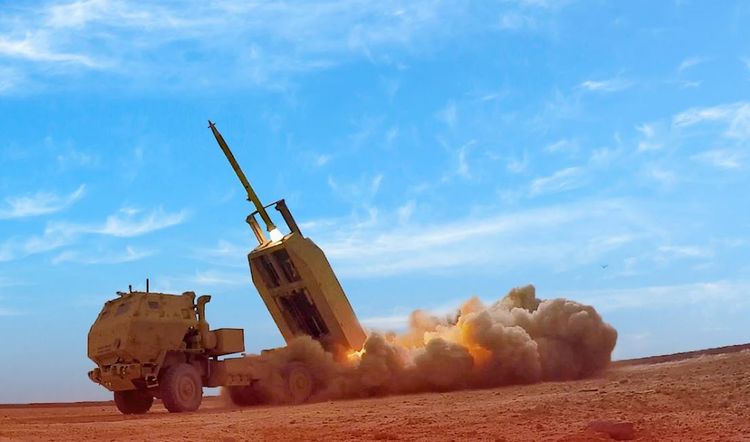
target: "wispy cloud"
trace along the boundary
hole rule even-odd
[[[729,138],[741,139],[743,140],[750,139],[750,103],[745,101],[706,107],[697,107],[691,108],[675,116],[672,121],[673,126],[680,128],[685,128],[703,123],[718,122],[725,123],[727,127],[723,135]]]
[[[12,93],[14,91],[20,88],[21,86],[26,80],[22,74],[18,72],[18,70],[7,67],[0,67],[0,94]]]
[[[47,27],[55,29],[80,29],[93,23],[116,25],[124,27],[140,25],[147,30],[158,28],[163,29],[179,29],[190,28],[203,22],[183,18],[178,14],[186,12],[170,8],[168,2],[161,4],[139,5],[135,2],[125,1],[99,0],[76,0],[65,3],[52,3],[44,12],[44,23]]]
[[[550,153],[562,153],[564,152],[569,153],[577,151],[579,147],[578,142],[572,139],[561,139],[557,141],[549,144],[544,147],[544,151]]]
[[[581,115],[581,93],[565,94],[559,90],[555,90],[551,98],[544,103],[543,108],[536,116],[531,119],[531,123],[532,127],[541,132],[545,132],[549,129],[551,122],[570,119],[574,118]]]
[[[499,29],[504,30],[516,31],[524,29],[532,30],[537,28],[539,25],[535,16],[513,11],[502,13],[498,21],[498,25]]]
[[[310,232],[334,262],[337,273],[351,277],[369,277],[418,272],[431,272],[470,267],[474,270],[499,267],[508,268],[532,262],[536,265],[556,267],[562,262],[573,265],[594,260],[601,254],[623,245],[630,241],[609,241],[605,238],[634,238],[631,229],[639,230],[643,228],[628,224],[638,215],[632,210],[619,220],[609,222],[602,236],[592,237],[584,224],[600,222],[601,218],[628,210],[620,202],[602,202],[564,207],[557,206],[493,216],[477,216],[460,220],[423,226],[413,222],[394,228],[395,223],[384,221],[368,225],[357,225],[341,220],[335,230],[323,229]],[[566,237],[561,241],[540,241],[543,238]]]
[[[615,78],[599,80],[586,80],[579,85],[580,88],[588,91],[597,92],[617,92],[628,88],[633,85],[631,81],[620,77],[615,77]]]
[[[684,178],[695,165],[684,161],[686,158],[724,171],[742,170],[748,157],[747,142],[750,138],[750,103],[743,101],[710,106],[692,107],[675,114],[669,119],[656,120],[635,126],[638,133],[636,140],[637,152],[651,155],[651,161],[640,164],[639,173],[644,182],[657,183],[662,190],[671,190],[680,182],[691,182]],[[680,151],[679,157],[673,158],[667,157]]]
[[[71,243],[75,236],[70,230],[55,223],[50,223],[45,227],[44,232],[40,235],[35,235],[24,239],[14,238],[9,238],[0,244],[0,262],[13,260],[35,254],[51,251]]]
[[[165,212],[162,208],[158,208],[143,216],[138,216],[141,210],[132,210],[122,209],[118,213],[108,216],[104,224],[100,226],[89,227],[81,226],[81,231],[119,237],[131,237],[138,236],[182,223],[187,217],[187,210],[182,210],[175,213],[171,213]]]
[[[0,219],[7,219],[24,218],[54,213],[63,210],[82,198],[85,192],[85,185],[81,185],[74,191],[67,195],[61,196],[53,193],[43,192],[38,192],[32,195],[9,197],[5,197],[5,207],[0,207]]]
[[[355,181],[349,182],[344,182],[337,179],[332,176],[328,176],[327,183],[332,192],[340,198],[356,204],[363,204],[367,205],[377,194],[384,180],[384,175],[381,173],[377,173],[372,176],[363,176]]]
[[[608,312],[627,309],[642,310],[649,307],[691,304],[713,304],[728,305],[740,302],[748,303],[747,294],[750,290],[750,282],[741,280],[719,280],[707,282],[700,282],[684,284],[644,286],[625,289],[603,290],[599,291],[559,292],[563,296],[574,296],[584,302],[594,305],[602,312]]]
[[[712,149],[692,156],[691,159],[708,164],[714,167],[728,170],[739,169],[743,167],[744,154],[738,151],[726,149]]]
[[[450,128],[454,129],[458,121],[458,111],[456,105],[454,101],[450,101],[441,109],[436,113],[436,118]]]
[[[403,314],[397,314],[386,316],[365,317],[360,319],[360,323],[366,328],[370,330],[377,330],[394,331],[404,329],[408,326],[409,316],[408,312]]]
[[[525,150],[521,158],[511,158],[507,160],[506,166],[506,170],[512,173],[517,174],[522,173],[526,171],[530,163],[530,158]]]
[[[142,215],[140,210],[125,208],[110,216],[102,223],[82,224],[59,222],[48,223],[41,235],[35,235],[24,239],[16,238],[11,238],[0,244],[0,262],[13,260],[40,253],[48,252],[74,243],[83,235],[103,235],[117,237],[135,237],[182,223],[187,217],[187,210],[174,213],[165,212],[161,207]]]
[[[556,9],[561,7],[565,5],[571,1],[569,0],[510,0],[511,3],[517,3],[521,6],[526,7],[533,7],[545,9]]]
[[[681,245],[683,246],[666,245],[664,246],[660,246],[657,250],[665,259],[674,258],[707,258],[713,256],[713,250],[704,247]]]
[[[212,270],[206,271],[198,271],[192,276],[185,278],[187,280],[195,284],[202,286],[229,285],[246,285],[252,282],[249,272],[231,272]]]
[[[556,171],[551,175],[537,178],[532,181],[530,185],[529,192],[529,196],[537,196],[545,194],[562,192],[579,188],[585,184],[584,170],[580,167],[570,167]]]
[[[408,223],[413,215],[416,208],[416,203],[413,201],[409,201],[398,208],[397,211],[398,220],[399,224],[404,225]]]
[[[316,167],[321,167],[329,163],[331,159],[331,155],[325,154],[320,154],[315,156],[313,162]]]
[[[459,148],[457,152],[457,161],[456,174],[464,178],[468,179],[472,178],[470,167],[468,161],[468,157],[469,151],[476,142],[473,140],[466,143]]]
[[[589,163],[595,166],[608,166],[617,158],[623,153],[621,148],[600,147],[592,150],[589,159]]]
[[[227,241],[228,240],[219,240],[216,246],[217,247],[197,249],[195,254],[200,258],[214,258],[241,257],[244,261],[244,256],[251,250],[252,246],[249,240],[244,240],[240,243]]]
[[[664,190],[670,190],[675,186],[678,180],[677,174],[672,170],[666,168],[658,164],[649,163],[643,166],[642,171],[647,180],[655,182]]]
[[[663,148],[664,145],[657,135],[657,125],[645,123],[640,125],[636,126],[636,130],[639,132],[641,137],[637,145],[637,149],[639,152],[659,150]]]
[[[110,252],[92,251],[85,252],[79,251],[65,251],[59,254],[52,259],[52,264],[59,264],[69,262],[80,264],[116,264],[137,261],[153,255],[157,252],[153,250],[141,250],[130,246],[126,246],[123,252],[114,253]]]
[[[257,246],[254,239],[244,235],[240,240],[230,241],[223,239],[219,240],[215,246],[208,248],[204,247],[195,249],[192,254],[193,258],[211,265],[226,269],[247,269],[247,261],[246,256],[251,250]],[[306,232],[306,227],[300,222],[301,231]]]
[[[695,56],[696,57],[690,57],[683,60],[678,67],[678,72],[682,72],[686,70],[704,63],[709,60],[708,58]]]
[[[686,80],[682,79],[677,81],[678,86],[683,89],[696,88],[701,86],[703,82],[700,80]]]
[[[85,167],[98,165],[99,159],[96,155],[83,152],[71,148],[62,153],[58,154],[56,158],[60,170],[65,170],[74,167]]]
[[[741,57],[740,60],[741,64],[742,63],[746,70],[750,71],[750,57]]]
[[[90,68],[98,68],[102,65],[85,55],[61,52],[56,52],[50,49],[38,38],[27,35],[24,39],[18,40],[11,40],[0,36],[0,57],[19,58],[35,62],[47,62],[77,64]]]
[[[118,78],[160,78],[189,70],[203,82],[226,83],[226,77],[241,79],[246,83],[272,85],[282,82],[282,78],[296,73],[326,69],[356,58],[389,62],[397,49],[408,50],[450,36],[460,35],[479,28],[496,29],[496,24],[489,16],[466,22],[466,4],[423,0],[406,3],[393,0],[349,3],[326,1],[313,3],[299,2],[209,2],[201,1],[144,3],[127,0],[77,0],[64,2],[44,2],[33,9],[25,8],[10,9],[0,24],[0,58],[37,64],[63,65],[84,70],[107,70],[119,72]],[[209,68],[190,63],[181,48],[190,46],[190,52],[214,61],[219,54],[224,58],[222,75],[215,75]],[[60,74],[37,68],[36,73],[42,76]]]

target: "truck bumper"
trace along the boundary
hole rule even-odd
[[[118,391],[131,390],[137,388],[134,382],[142,381],[145,383],[141,364],[112,364],[114,365],[96,368],[88,373],[89,378],[94,382],[99,384],[111,391]]]

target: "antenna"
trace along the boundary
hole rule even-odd
[[[149,283],[150,283],[149,278],[146,278],[146,293],[149,293],[149,288],[150,290]]]

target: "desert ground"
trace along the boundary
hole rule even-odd
[[[0,405],[0,440],[213,440],[225,442],[247,440],[313,440],[332,441],[355,440],[388,440],[591,441],[612,440],[610,434],[589,429],[591,422],[611,421],[633,427],[633,440],[664,441],[750,441],[750,345],[617,362],[598,378],[569,382],[551,382],[493,389],[399,396],[273,407],[228,408],[219,397],[206,398],[199,412],[184,414],[169,414],[158,404],[145,416],[123,416],[109,403]]]

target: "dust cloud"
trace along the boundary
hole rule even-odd
[[[311,401],[490,387],[546,381],[578,379],[594,375],[608,366],[617,338],[617,331],[604,321],[593,307],[565,299],[538,300],[533,285],[512,289],[500,300],[488,306],[475,297],[464,303],[453,317],[437,317],[419,310],[411,314],[407,333],[370,333],[362,352],[353,353],[344,361],[337,361],[314,340],[308,337],[294,339],[287,347],[260,355],[264,362],[274,367],[269,377],[258,383],[256,394],[263,397],[263,402],[288,403],[292,401],[283,379],[283,370],[292,360],[305,363],[315,379],[316,389]]]

